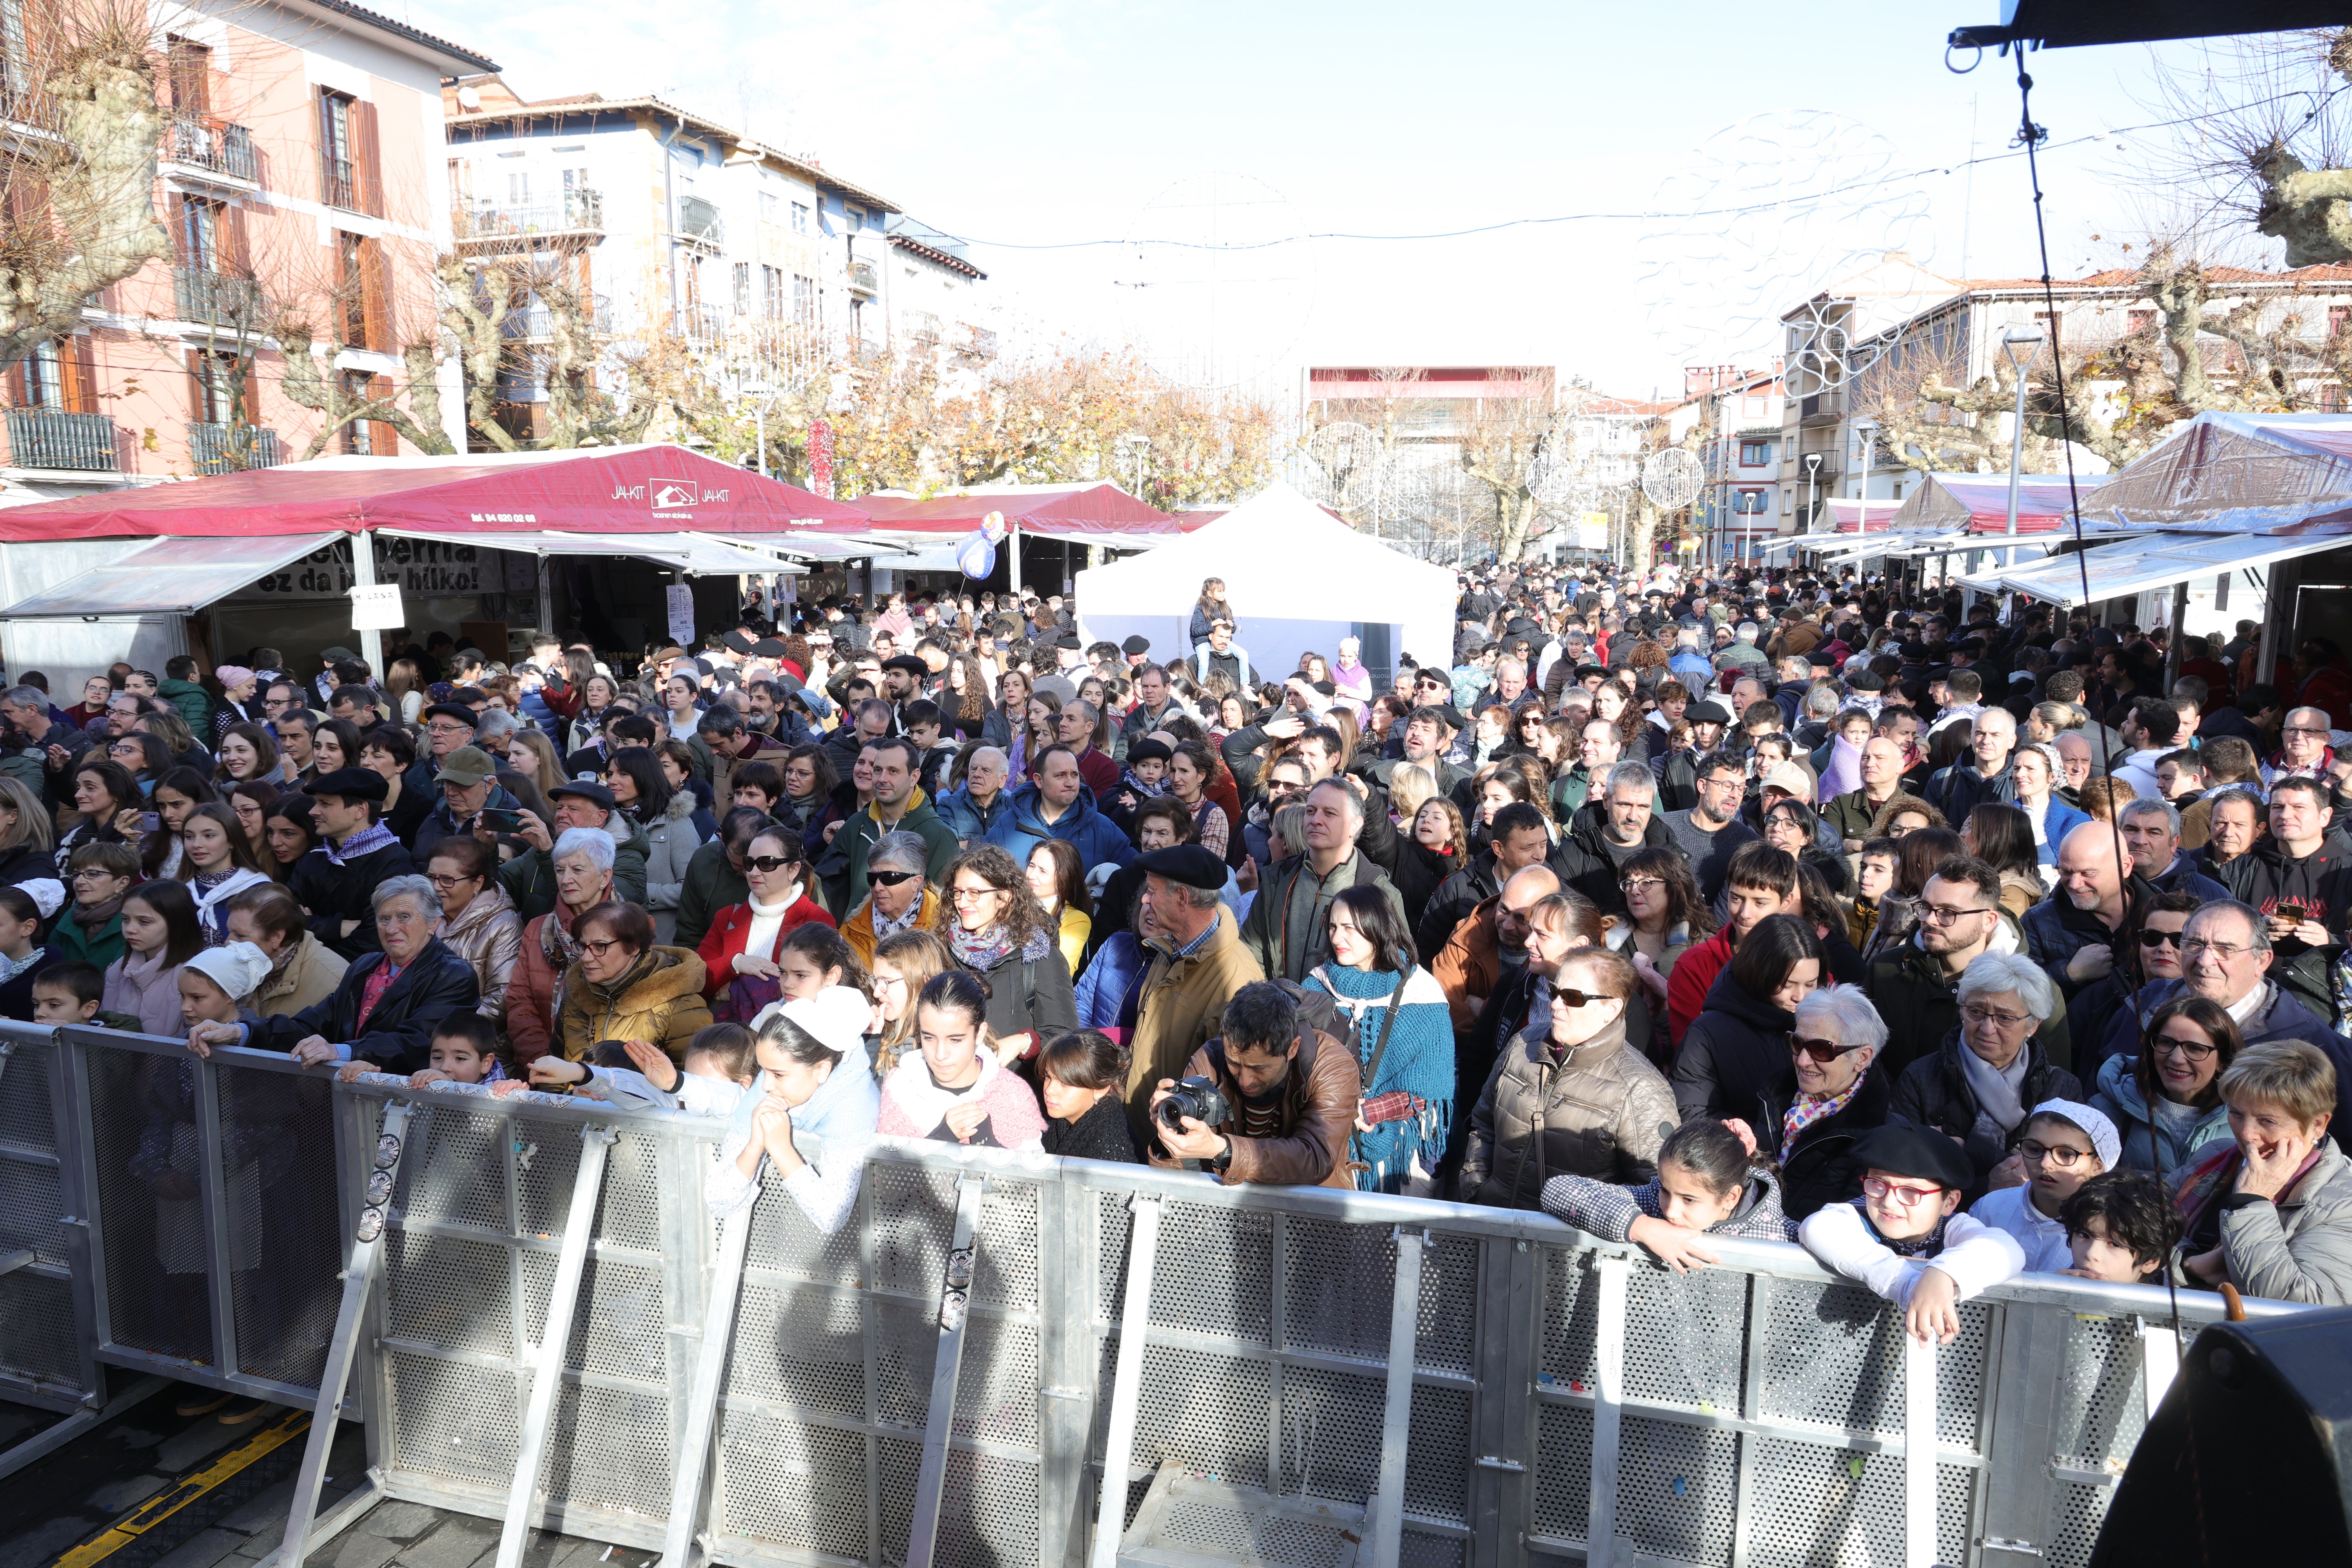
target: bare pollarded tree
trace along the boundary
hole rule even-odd
[[[139,0],[33,0],[12,10],[15,26],[0,40],[0,367],[8,366],[73,329],[95,295],[169,253],[169,237],[155,213],[152,193],[165,118],[155,90],[160,54],[146,5]]]

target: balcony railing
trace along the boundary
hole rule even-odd
[[[359,194],[356,165],[352,159],[331,156],[322,151],[320,160],[321,196],[325,205],[353,212],[362,210]]]
[[[220,422],[192,422],[187,425],[193,463],[197,472],[207,475],[277,467],[282,460],[278,439],[274,429]]]
[[[262,300],[257,283],[253,279],[201,268],[181,267],[173,268],[175,319],[183,321],[248,328],[257,325],[262,310]]]
[[[712,343],[727,336],[730,316],[728,311],[719,307],[698,306],[683,308],[674,311],[674,326],[677,332],[690,343]]]
[[[119,468],[115,431],[111,419],[106,415],[65,412],[41,408],[10,408],[5,411],[11,464],[27,468],[110,471]]]
[[[969,339],[961,351],[966,357],[979,361],[992,361],[997,355],[998,350],[996,334],[992,331],[971,328],[969,331]]]
[[[502,335],[509,341],[528,342],[547,340],[554,335],[555,321],[553,313],[543,304],[535,304],[524,310],[509,312],[502,323]],[[580,313],[588,331],[593,335],[609,336],[613,331],[613,310],[608,298],[598,296],[583,307]]]
[[[248,129],[240,125],[181,117],[168,123],[163,157],[167,162],[199,168],[246,183],[259,183],[258,162]]]
[[[700,197],[682,196],[677,201],[677,225],[679,234],[684,237],[711,246],[723,247],[725,241],[724,223],[715,205]]]
[[[847,264],[847,280],[852,290],[873,296],[879,292],[880,270],[870,261],[854,258]]]
[[[566,191],[559,200],[541,204],[501,205],[481,203],[457,209],[453,217],[456,235],[459,240],[603,234],[601,193],[587,188]]]
[[[935,313],[928,311],[912,311],[908,316],[908,331],[911,342],[917,348],[929,349],[937,345],[940,336],[940,325],[939,318]]]

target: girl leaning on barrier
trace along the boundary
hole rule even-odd
[[[1694,1271],[1719,1259],[1700,1242],[1704,1236],[1727,1236],[1770,1241],[1792,1241],[1796,1226],[1784,1216],[1777,1174],[1768,1159],[1758,1161],[1748,1144],[1726,1122],[1701,1118],[1683,1124],[1666,1137],[1659,1151],[1656,1176],[1638,1186],[1615,1185],[1578,1175],[1555,1176],[1546,1183],[1540,1202],[1544,1211],[1592,1236],[1613,1242],[1633,1241],[1677,1273]]]
[[[862,993],[845,986],[830,986],[814,995],[785,1001],[764,1016],[757,1032],[756,1057],[761,1077],[737,1102],[706,1191],[713,1216],[725,1219],[757,1202],[762,1162],[772,1166],[809,1223],[824,1235],[836,1233],[854,1213],[866,1149],[875,1133],[880,1100],[861,1038],[871,1010]],[[803,1136],[821,1142],[821,1151],[802,1149]]]

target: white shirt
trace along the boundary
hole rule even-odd
[[[1970,1216],[2007,1234],[2017,1242],[2024,1254],[2026,1272],[2056,1272],[2073,1267],[2072,1252],[2065,1227],[2059,1220],[2043,1215],[2030,1200],[2030,1187],[2021,1185],[1990,1192],[1968,1211]]]

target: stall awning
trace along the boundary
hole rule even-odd
[[[776,552],[795,559],[828,562],[869,559],[887,566],[900,564],[893,560],[904,547],[898,544],[850,536],[818,535],[799,531],[770,534],[733,537],[722,534],[709,535],[723,542]]]
[[[2077,554],[2070,553],[2021,566],[2011,565],[1959,580],[1963,585],[1985,592],[2025,594],[2058,605],[2074,606],[2128,596],[2192,580],[2352,546],[2352,531],[2315,534],[2212,537],[2173,533],[2145,535]]]
[[[89,570],[0,611],[0,618],[78,618],[108,616],[191,614],[344,537],[337,532],[256,538],[185,538],[159,540],[109,564]]]
[[[1179,536],[1183,531],[1174,518],[1108,483],[1066,486],[985,486],[926,500],[902,495],[868,494],[853,503],[871,520],[866,526],[875,532],[960,537],[979,529],[988,513],[996,512],[1024,535],[1082,543],[1114,543],[1137,535]],[[829,526],[826,531],[843,531],[839,526]]]
[[[386,528],[379,531],[383,535],[512,551],[538,555],[614,555],[644,560],[691,574],[802,574],[807,569],[768,550],[692,533],[643,533],[597,534],[547,531],[502,532],[493,536],[430,529]]]
[[[788,531],[866,531],[866,512],[676,446],[658,445],[437,458],[327,459],[0,509],[0,542],[166,536],[251,537],[383,528],[427,529],[497,546],[499,534],[562,530],[604,534],[693,531],[746,535]]]

